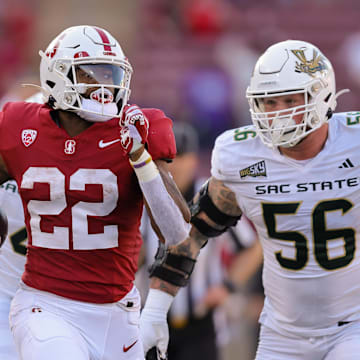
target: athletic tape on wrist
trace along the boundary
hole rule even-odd
[[[162,312],[167,313],[171,305],[174,298],[174,296],[163,291],[158,289],[150,288],[148,294],[146,301],[146,305],[145,305],[147,309],[156,310],[158,310]]]
[[[139,159],[135,161],[130,160],[130,164],[131,164],[136,174],[139,181],[140,182],[148,182],[154,179],[159,175],[159,171],[156,165],[152,160],[151,156],[146,149],[145,149]]]

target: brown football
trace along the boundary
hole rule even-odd
[[[0,245],[1,247],[6,238],[8,231],[8,222],[6,214],[4,211],[5,210],[0,209]]]

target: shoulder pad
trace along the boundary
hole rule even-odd
[[[176,155],[176,146],[174,134],[172,128],[172,120],[165,115],[164,112],[158,109],[142,109],[149,122],[148,150],[154,160],[159,159],[173,159]]]

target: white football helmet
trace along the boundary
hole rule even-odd
[[[258,134],[265,145],[272,147],[282,146],[291,147],[297,144],[302,139],[328,121],[335,109],[337,97],[348,90],[343,90],[336,94],[335,75],[331,64],[318,48],[311,44],[303,41],[287,40],[269,47],[256,63],[246,94],[250,107],[250,113]],[[265,98],[298,93],[304,94],[305,105],[272,112],[265,112],[263,103]],[[297,125],[292,117],[303,113],[303,121]]]
[[[105,30],[98,27],[85,25],[71,27],[63,31],[50,43],[45,52],[41,51],[40,76],[41,85],[46,99],[53,108],[85,113],[91,113],[94,118],[93,121],[105,121],[109,119],[106,109],[108,105],[112,105],[112,114],[115,106],[115,115],[110,117],[121,117],[123,108],[127,104],[130,94],[130,81],[133,70],[116,39]],[[96,89],[90,94],[90,99],[99,103],[98,106],[84,107],[84,95],[88,89]],[[91,80],[82,82],[78,75],[79,71]],[[103,115],[105,120],[101,120]]]

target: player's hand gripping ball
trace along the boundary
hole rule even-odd
[[[6,238],[8,231],[8,222],[6,214],[3,210],[0,209],[0,246],[2,246]]]

